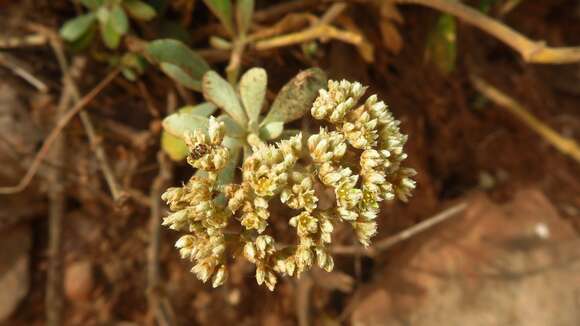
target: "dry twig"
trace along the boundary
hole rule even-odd
[[[467,23],[473,25],[500,40],[518,52],[526,62],[533,63],[556,64],[561,64],[572,63],[580,61],[580,47],[548,47],[544,41],[531,40],[520,33],[496,20],[458,1],[436,0],[394,0],[400,4],[416,4],[433,8],[446,13],[456,16]]]
[[[63,276],[62,229],[63,219],[65,211],[65,189],[63,180],[64,176],[62,167],[52,169],[48,179],[49,188],[48,193],[50,205],[49,212],[49,223],[48,230],[49,234],[47,279],[45,300],[47,325],[52,326],[62,325],[63,296],[62,298],[63,286]],[[55,121],[58,121],[66,112],[71,102],[74,95],[70,83],[66,83],[63,76],[63,89],[57,110]],[[52,148],[51,157],[52,161],[60,165],[65,162],[66,148],[65,144],[66,140],[63,135],[59,135],[55,140]]]
[[[471,79],[474,86],[478,91],[498,105],[499,105],[505,108],[512,114],[524,122],[525,124],[551,144],[562,153],[570,156],[580,163],[580,146],[572,139],[565,138],[531,114],[523,106],[513,99],[493,86],[481,79],[473,75]]]
[[[299,326],[306,326],[310,325],[310,300],[311,292],[313,285],[313,281],[311,277],[308,273],[304,273],[301,277],[297,282],[295,301],[296,312]]]
[[[0,52],[0,64],[11,70],[13,73],[21,78],[37,89],[37,90],[45,94],[48,90],[48,86],[45,83],[21,66],[16,59],[6,53]]]
[[[151,211],[150,222],[150,241],[148,251],[147,280],[148,280],[147,293],[150,311],[153,311],[158,323],[163,326],[171,325],[175,325],[175,319],[172,307],[161,292],[159,281],[159,265],[160,239],[162,208],[161,195],[172,177],[172,165],[168,158],[161,149],[157,154],[157,159],[159,163],[159,172],[152,184],[150,194]],[[170,111],[176,106],[174,93],[170,93],[168,97],[168,111]]]
[[[370,256],[376,256],[379,252],[384,251],[399,243],[412,237],[447,220],[452,217],[456,216],[461,212],[466,209],[467,205],[466,203],[459,203],[459,204],[452,206],[437,214],[390,237],[377,241],[372,247],[365,248],[358,246],[335,246],[331,249],[334,254],[351,255],[355,255],[358,253]]]
[[[98,136],[89,114],[85,111],[81,111],[79,114],[82,123],[87,133],[89,141],[97,159],[100,168],[104,176],[113,198],[116,203],[120,201],[122,194],[108,160],[107,155],[99,140],[101,138]],[[82,99],[78,88],[68,69],[68,65],[61,41],[58,39],[56,34],[52,34],[50,40],[51,47],[52,47],[66,82],[71,84],[74,99],[77,104]]]
[[[47,44],[48,40],[47,36],[42,33],[37,33],[29,35],[24,36],[20,36],[0,37],[0,48],[9,49],[27,47],[43,46]]]

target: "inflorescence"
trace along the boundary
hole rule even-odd
[[[380,202],[398,199],[406,202],[416,184],[411,178],[416,171],[401,166],[407,156],[403,148],[407,139],[399,130],[399,121],[395,120],[386,104],[373,95],[359,104],[367,88],[356,82],[330,80],[327,90],[321,89],[311,109],[311,115],[323,124],[318,133],[312,135],[304,142],[302,133],[275,144],[256,144],[242,165],[242,174],[240,183],[220,184],[217,176],[229,160],[229,150],[224,144],[224,124],[211,117],[208,130],[198,130],[184,136],[189,149],[188,163],[204,173],[195,175],[182,187],[169,188],[162,196],[172,212],[162,223],[175,230],[186,232],[176,243],[182,257],[192,260],[195,264],[191,271],[203,282],[210,280],[215,288],[227,279],[228,260],[242,256],[256,266],[256,281],[274,290],[278,276],[299,276],[315,264],[327,271],[332,271],[334,264],[330,251],[334,226],[343,222],[351,225],[360,243],[367,247],[377,231],[376,219],[380,210]],[[287,222],[296,231],[297,241],[290,245],[276,242],[268,227],[272,218],[270,206],[276,198],[294,212]],[[333,190],[333,205],[321,205],[320,189]]]

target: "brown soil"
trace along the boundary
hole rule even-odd
[[[495,39],[470,26],[458,24],[458,57],[456,68],[451,74],[443,75],[431,64],[424,61],[426,39],[437,16],[435,11],[414,6],[401,7],[405,22],[399,29],[404,43],[400,54],[393,55],[381,41],[372,7],[360,3],[352,6],[348,13],[375,46],[375,61],[367,65],[353,47],[335,42],[319,44],[321,55],[305,60],[298,47],[283,48],[266,56],[248,55],[243,67],[262,66],[268,70],[273,88],[277,89],[300,70],[314,64],[324,68],[335,78],[356,79],[368,85],[387,102],[409,136],[407,148],[409,165],[418,171],[416,192],[407,204],[394,204],[384,207],[378,240],[428,218],[453,202],[461,201],[473,192],[484,192],[496,203],[510,202],[519,189],[535,187],[547,197],[561,218],[580,231],[580,164],[555,149],[507,111],[482,98],[471,85],[469,75],[477,74],[522,103],[530,112],[560,133],[580,141],[580,65],[546,66],[527,64],[513,51]],[[138,325],[154,323],[154,312],[149,309],[147,298],[147,248],[149,241],[149,192],[158,169],[156,154],[159,148],[159,117],[165,115],[166,94],[175,88],[153,68],[136,84],[119,78],[90,104],[89,108],[121,184],[139,192],[144,200],[130,198],[121,206],[113,204],[79,119],[73,120],[66,130],[68,156],[65,169],[67,209],[63,234],[68,283],[65,317],[67,325]],[[243,263],[233,265],[229,284],[217,290],[201,283],[189,272],[190,264],[180,260],[172,245],[178,235],[164,228],[161,234],[161,289],[151,290],[163,292],[179,325],[293,325],[298,323],[296,297],[302,282],[283,280],[274,293],[256,285],[251,266]],[[9,131],[0,130],[0,138],[15,139],[19,145],[0,152],[1,185],[16,183],[50,129],[61,87],[60,71],[49,47],[7,50],[50,87],[48,94],[40,94],[4,67],[0,67],[0,85],[7,84],[18,94],[11,103],[22,109]],[[32,247],[30,259],[30,290],[5,325],[42,325],[45,318],[44,298],[46,289],[48,211],[47,184],[43,175],[52,168],[47,163],[32,185],[23,193],[0,197],[0,231],[4,232],[23,223],[32,226]],[[392,259],[402,247],[396,247],[374,258],[339,257],[332,276],[314,274],[309,315],[320,325],[334,325],[348,319],[353,305],[365,292],[365,285],[381,283],[381,271],[396,269],[397,259]],[[504,22],[524,34],[555,46],[580,45],[580,8],[575,1],[526,1],[504,18]],[[74,14],[69,1],[0,1],[0,36],[22,35],[26,22],[35,22],[56,28]],[[79,84],[84,94],[105,76],[106,65],[88,56],[88,65]],[[194,29],[208,22],[209,15],[199,3],[194,14]],[[186,165],[176,165],[172,184],[178,184],[192,172]],[[130,128],[133,139],[122,135],[123,128]],[[346,232],[341,241],[351,244],[350,235]],[[260,9],[270,4],[265,1],[258,1]],[[8,95],[0,92],[0,104]],[[193,47],[204,47],[204,39]],[[353,289],[343,286],[353,281]]]

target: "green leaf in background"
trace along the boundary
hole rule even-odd
[[[190,78],[199,82],[203,76],[210,68],[207,62],[198,54],[179,41],[170,39],[161,39],[149,43],[146,48],[145,52],[149,59],[159,64],[166,63],[180,68],[183,73],[187,74]]]
[[[239,30],[238,32],[242,34],[246,34],[251,26],[253,13],[254,12],[255,0],[238,0],[236,4],[236,12],[237,22]]]
[[[161,139],[161,145],[163,149],[170,157],[172,159],[176,161],[182,161],[188,154],[188,149],[184,141],[181,137],[177,137],[163,129]],[[205,102],[197,105],[184,106],[178,110],[179,116],[186,115],[195,115],[206,118],[218,109],[213,103]],[[172,119],[168,123],[175,124]]]
[[[110,12],[109,18],[108,18],[113,29],[121,36],[127,33],[129,26],[129,22],[127,17],[123,9],[119,6],[114,6]]]
[[[318,95],[319,90],[326,87],[327,81],[327,76],[320,68],[311,68],[301,72],[291,80],[281,89],[273,103],[269,112],[260,125],[263,126],[271,122],[289,122],[300,118],[311,108],[312,104]]]
[[[104,0],[80,0],[81,4],[82,4],[86,7],[92,10],[94,10],[100,7],[104,4]]]
[[[230,0],[204,0],[204,3],[208,6],[215,16],[219,19],[222,24],[231,35],[235,35],[233,24],[232,13],[232,6]]]
[[[243,75],[239,83],[239,90],[241,99],[250,122],[258,122],[258,118],[265,98],[267,87],[267,74],[265,70],[261,68],[252,68]]]
[[[434,29],[431,33],[428,39],[427,44],[426,59],[434,63],[444,75],[454,71],[457,53],[456,34],[456,21],[454,17],[448,14],[441,14]]]
[[[234,138],[244,138],[247,134],[245,130],[234,121],[229,115],[223,114],[218,117],[217,120],[221,122],[223,121],[225,126],[226,135],[227,135]]]
[[[218,175],[218,184],[223,185],[228,184],[233,182],[240,158],[241,157],[242,145],[238,140],[229,137],[225,137],[223,144],[230,149],[230,158],[226,165],[223,169]]]
[[[114,25],[113,19],[111,19],[111,15],[108,15],[108,17],[104,24],[100,24],[101,35],[104,43],[108,48],[112,49],[116,49],[119,45],[121,40],[121,36],[118,32]]]
[[[79,52],[89,47],[91,44],[97,31],[98,27],[95,23],[89,27],[89,28],[81,37],[74,41],[69,44],[70,49],[74,52]]]
[[[200,116],[192,113],[184,112],[180,111],[170,115],[165,118],[162,123],[164,130],[173,135],[180,138],[184,138],[185,132],[193,132],[197,129],[207,130],[209,121],[207,117]]]
[[[270,140],[278,138],[282,133],[284,129],[284,123],[279,121],[274,121],[276,122],[271,122],[265,125],[260,128],[259,135],[261,139]]]
[[[217,73],[214,71],[208,71],[203,77],[202,85],[204,97],[209,101],[215,104],[227,113],[241,126],[245,128],[247,125],[248,121],[241,104],[234,90],[230,84]]]
[[[184,70],[180,67],[176,65],[165,62],[160,63],[160,69],[167,75],[183,86],[190,89],[201,92],[201,81],[194,79]]]
[[[60,34],[63,39],[69,42],[73,42],[78,40],[86,33],[87,33],[95,21],[96,17],[93,13],[87,13],[89,14],[82,15],[67,21],[60,30]]]
[[[165,131],[162,131],[161,138],[161,146],[164,152],[167,153],[170,158],[175,161],[180,161],[186,158],[188,154],[188,148],[185,143],[181,138],[173,136],[173,135]]]
[[[492,7],[500,1],[498,0],[480,0],[479,3],[479,10],[486,14],[489,13]]]
[[[144,21],[148,21],[152,19],[156,16],[156,12],[154,8],[148,4],[142,1],[138,0],[125,0],[122,4],[127,11],[129,15],[135,19]]]
[[[121,66],[133,69],[137,74],[143,74],[147,66],[147,62],[144,59],[141,54],[130,52],[126,52],[121,58],[120,62]]]

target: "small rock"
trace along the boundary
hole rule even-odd
[[[93,267],[91,262],[87,260],[74,262],[67,267],[65,272],[64,289],[66,297],[72,301],[85,301],[89,299],[94,286]]]
[[[2,251],[0,255],[0,323],[10,316],[27,294],[30,286],[29,263],[29,253],[31,246],[31,232],[28,226],[19,225],[0,232],[0,247]]]
[[[389,319],[389,310],[385,308],[389,307],[389,297],[384,289],[380,289],[371,293],[367,296],[364,299],[357,307],[352,316],[352,326],[363,326],[385,325],[383,321]]]
[[[408,245],[391,260],[387,270],[379,272],[382,277],[369,286],[371,294],[365,297],[352,314],[351,321],[353,325],[415,325],[420,326],[443,325],[449,326],[458,325],[515,325],[535,326],[552,325],[580,325],[580,261],[578,257],[580,238],[576,232],[557,212],[542,192],[532,189],[518,192],[512,201],[502,205],[494,204],[483,194],[468,199],[468,208],[463,215],[453,219],[408,241]]]

